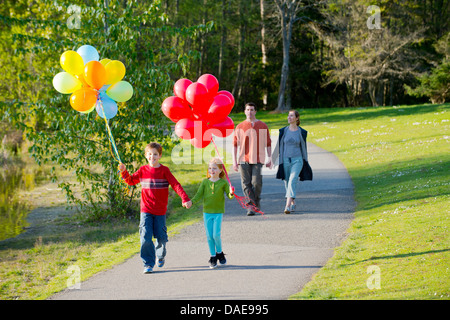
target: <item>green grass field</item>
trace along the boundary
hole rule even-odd
[[[308,140],[337,155],[347,168],[355,185],[355,195],[358,205],[346,239],[336,251],[333,257],[293,299],[450,299],[449,176],[450,149],[449,145],[450,127],[449,104],[373,108],[325,109],[301,110],[301,125],[309,132]],[[73,275],[71,266],[79,266],[81,280],[123,261],[139,251],[139,239],[136,221],[101,224],[85,224],[69,223],[63,218],[71,214],[58,205],[63,195],[53,191],[56,185],[48,183],[36,188],[30,197],[41,217],[37,227],[14,239],[0,243],[0,299],[44,299],[65,288]],[[206,171],[206,164],[179,165],[171,164],[170,154],[165,153],[161,161],[169,167],[191,197]],[[179,197],[175,196],[169,206],[168,228],[169,234],[201,219],[201,211],[195,208],[183,209]],[[287,125],[287,114],[271,114],[260,111],[256,116],[267,123],[272,130]],[[245,118],[242,113],[232,116],[236,124]],[[213,149],[208,147],[205,159]]]
[[[449,214],[450,150],[450,123],[449,104],[443,105],[424,105],[381,108],[312,110],[303,112],[301,118],[312,142],[333,153],[345,164],[353,180],[357,205],[354,219],[348,231],[348,238],[335,252],[334,256],[303,289],[300,293],[290,298],[297,299],[450,299],[450,218]]]

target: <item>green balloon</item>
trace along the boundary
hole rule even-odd
[[[72,75],[66,72],[61,72],[57,74],[56,74],[53,79],[53,85],[55,89],[59,92],[64,94],[68,94],[73,92],[81,88],[82,86],[81,82],[76,78]]]
[[[112,85],[106,90],[106,94],[112,99],[118,102],[123,102],[127,101],[132,97],[133,93],[133,88],[131,84],[126,81],[120,81]]]

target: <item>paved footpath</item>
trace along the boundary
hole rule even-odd
[[[155,267],[153,274],[142,274],[143,266],[138,254],[121,264],[100,273],[81,283],[80,289],[66,290],[51,297],[51,299],[227,299],[286,299],[291,295],[298,292],[325,263],[332,257],[334,248],[340,244],[352,219],[355,205],[353,198],[353,185],[345,167],[334,155],[312,144],[308,144],[309,158],[314,175],[314,181],[299,182],[297,193],[297,211],[289,216],[283,213],[285,201],[283,181],[275,179],[273,170],[265,169],[261,206],[265,214],[247,217],[236,199],[226,201],[226,209],[222,229],[222,242],[228,265],[212,269],[208,266],[209,253],[203,223],[198,223],[188,227],[169,239],[165,266],[161,268]],[[234,173],[229,175],[238,195],[243,195],[241,187],[239,174]]]

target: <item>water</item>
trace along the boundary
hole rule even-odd
[[[14,237],[23,232],[28,225],[26,219],[30,209],[26,202],[21,200],[18,194],[18,190],[32,190],[36,184],[36,172],[28,172],[25,167],[14,167],[6,170],[0,170],[0,241],[5,239]]]

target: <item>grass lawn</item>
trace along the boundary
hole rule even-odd
[[[96,273],[124,261],[139,252],[139,236],[138,232],[139,216],[133,219],[98,223],[82,223],[70,218],[76,214],[74,210],[66,211],[63,205],[65,197],[57,187],[57,183],[43,183],[30,191],[22,192],[21,197],[27,200],[33,210],[27,219],[32,228],[17,237],[0,242],[0,300],[21,299],[45,299],[53,294],[73,285],[73,280],[79,276],[82,282]],[[202,216],[198,204],[187,210],[181,206],[181,200],[170,187],[167,223],[169,238],[181,229],[200,220]],[[163,151],[163,157],[160,162],[168,166],[190,197],[194,195],[200,182],[205,176],[206,164],[189,164],[177,165],[172,163],[170,151]],[[204,149],[206,159],[212,150],[212,146]],[[73,179],[68,172],[64,178]],[[134,204],[139,207],[139,200]]]
[[[337,155],[346,166],[353,180],[358,206],[346,240],[335,252],[333,257],[293,299],[450,299],[450,226],[449,207],[450,149],[449,145],[450,127],[449,104],[372,108],[326,109],[301,110],[301,125],[309,132],[308,140]],[[136,219],[119,223],[81,224],[64,220],[74,212],[65,212],[60,202],[65,197],[55,190],[57,185],[47,183],[26,194],[35,209],[29,217],[32,228],[20,236],[0,243],[0,299],[44,299],[65,288],[73,275],[72,266],[79,268],[81,280],[123,261],[139,251],[138,223]],[[167,151],[160,162],[169,166],[188,194],[192,197],[206,171],[206,164],[173,164]],[[170,236],[185,226],[200,220],[201,213],[197,206],[188,210],[184,209],[178,196],[170,197],[168,231]],[[256,116],[267,123],[272,130],[287,125],[286,114],[272,114],[260,111]],[[236,124],[246,117],[241,113],[232,116]],[[213,153],[211,146],[205,149],[205,160]]]
[[[348,231],[348,238],[335,252],[334,256],[299,293],[290,298],[295,299],[450,299],[450,217],[449,213],[450,153],[450,104],[389,107],[382,108],[310,110],[301,113],[303,126],[309,131],[309,141],[335,154],[345,164],[354,183],[357,206],[354,219]]]

